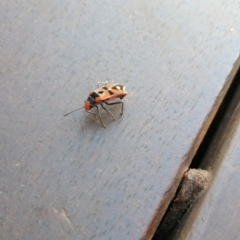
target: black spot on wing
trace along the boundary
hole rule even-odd
[[[107,90],[109,89],[106,87],[101,87],[103,88],[99,89],[100,90],[96,92],[101,95],[102,94]]]
[[[116,84],[116,85],[112,87],[112,89],[121,90],[123,91],[124,85],[118,84]]]
[[[113,94],[115,93],[110,90],[108,91],[110,95],[115,95]]]
[[[93,92],[90,96],[94,99],[97,97],[99,97],[99,94],[95,92]]]

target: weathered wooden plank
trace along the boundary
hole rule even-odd
[[[113,2],[77,1],[28,1],[20,2],[3,0],[1,4],[1,52],[0,56],[1,78],[1,110],[0,207],[1,214],[0,235],[1,239],[138,239],[149,239],[175,191],[183,172],[187,167],[231,81],[235,70],[234,65],[239,54],[240,38],[238,33],[240,29],[239,3],[235,0],[192,3],[188,1],[161,2],[117,1]],[[108,78],[112,81],[126,84],[129,93],[125,100],[125,114],[115,122],[103,114],[108,129],[102,128],[100,123],[89,119],[83,111],[63,119],[64,114],[82,105],[89,91],[96,87],[96,83]],[[114,114],[118,116],[119,108],[112,107]]]
[[[184,224],[183,226],[178,229],[175,239],[192,239],[196,240],[201,239],[218,239],[220,240],[227,239],[231,240],[236,239],[240,239],[239,231],[240,221],[240,205],[239,200],[240,196],[239,181],[240,181],[239,172],[240,162],[239,164],[240,148],[240,85],[226,114],[218,132],[217,133],[203,161],[202,167],[208,170],[212,175],[214,180],[205,198],[196,205]],[[238,73],[238,79],[240,76]]]

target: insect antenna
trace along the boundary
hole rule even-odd
[[[80,107],[82,108],[79,108],[68,113],[63,116],[65,117],[70,114],[83,108],[85,107]]]

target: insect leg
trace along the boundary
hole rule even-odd
[[[95,121],[96,119],[96,114],[91,112],[87,111],[87,113],[94,115]]]
[[[108,82],[107,80],[104,82],[98,82],[97,84],[98,88],[100,88],[100,84],[103,84],[103,86],[106,86]]]
[[[95,106],[97,109],[97,114],[100,120],[102,125],[106,128],[108,127],[104,124],[104,123],[101,117],[99,109],[97,105]]]
[[[112,116],[114,120],[116,120],[114,116],[111,111],[110,111],[106,108],[105,108],[103,104],[100,104],[105,111],[106,111]]]
[[[110,103],[104,102],[108,105],[113,105],[118,104],[122,104],[121,110],[121,114],[123,114],[123,102],[118,102]]]

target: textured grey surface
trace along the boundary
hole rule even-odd
[[[216,99],[221,100],[220,92],[227,83],[227,78],[239,54],[240,44],[240,6],[238,0],[224,1],[203,1],[196,3],[189,1],[123,1],[36,1],[9,1],[3,0],[0,4],[0,71],[1,114],[0,203],[0,239],[105,239],[139,239],[143,236],[150,237],[153,226],[148,224],[156,218],[160,218],[172,195],[183,170],[187,168],[190,158],[194,153],[192,144],[198,135],[201,128],[215,105]],[[77,112],[63,119],[64,114],[82,105],[89,91],[95,88],[98,81],[104,81],[107,77],[111,81],[125,84],[129,95],[124,99],[125,108],[123,116],[113,123],[107,114],[102,116],[109,128],[104,129],[100,124],[89,119],[84,111]],[[116,106],[111,108],[116,116],[120,109]]]
[[[218,131],[214,138],[212,143],[205,157],[203,166],[211,172],[213,173],[214,179],[208,192],[205,198],[197,204],[187,219],[185,224],[179,228],[175,239],[190,240],[198,240],[203,239],[210,240],[214,239],[223,240],[236,240],[240,239],[240,189],[239,187],[240,177],[239,173],[240,165],[239,161],[240,151],[240,83],[234,96],[234,99],[225,115]],[[240,76],[240,72],[238,73],[238,80]]]

